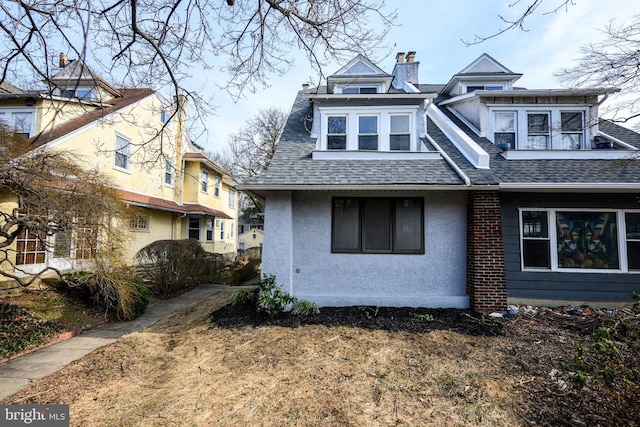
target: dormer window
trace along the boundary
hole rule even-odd
[[[411,143],[410,126],[410,114],[395,114],[390,116],[390,150],[400,150],[409,151]]]
[[[374,94],[378,93],[378,88],[376,87],[363,87],[352,86],[348,87],[342,88],[342,93],[345,94]]]
[[[565,110],[555,107],[538,109],[530,107],[511,111],[493,111],[493,141],[495,145],[508,144],[510,149],[527,150],[574,150],[589,149],[586,145],[588,129],[585,125],[585,111]]]
[[[86,100],[90,100],[94,98],[92,89],[82,88],[76,88],[74,89],[66,89],[61,91],[61,96],[68,98],[76,98]]]
[[[378,150],[378,116],[358,116],[358,122],[359,129],[358,136],[358,150]]]
[[[328,128],[327,133],[327,149],[340,149],[345,150],[347,141],[347,116],[329,116],[327,119]]]
[[[493,84],[491,85],[470,85],[466,86],[466,89],[467,93],[479,90],[495,91],[504,90],[504,86],[502,85],[497,85]]]

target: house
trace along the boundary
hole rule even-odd
[[[269,169],[237,187],[266,199],[263,272],[275,274],[280,284],[293,295],[326,306],[361,305],[471,308],[482,312],[505,309],[507,302],[630,302],[632,290],[640,291],[640,209],[635,196],[640,187],[640,164],[627,161],[640,147],[640,135],[610,122],[599,120],[598,107],[616,88],[529,90],[514,85],[522,75],[511,71],[485,53],[443,84],[420,84],[415,52],[399,53],[390,75],[360,54],[327,79],[327,85],[299,91]]]
[[[196,238],[207,251],[235,255],[237,243],[235,233],[238,215],[238,197],[231,177],[225,170],[206,156],[188,137],[185,128],[187,100],[179,96],[171,103],[153,89],[137,89],[117,88],[99,76],[80,60],[71,61],[61,53],[58,72],[47,81],[48,89],[39,91],[25,91],[5,82],[0,88],[0,118],[31,141],[34,150],[57,150],[75,154],[86,168],[94,168],[109,177],[129,205],[138,207],[140,213],[128,226],[133,238],[127,248],[130,262],[139,249],[155,240]],[[46,265],[66,271],[83,267],[83,248],[74,247],[73,238],[63,254],[49,250],[56,247],[57,235],[48,237],[51,244],[46,247],[29,243],[29,236],[25,234],[18,241],[16,248],[16,262],[26,273],[40,271]]]
[[[244,250],[256,247],[262,247],[263,243],[264,227],[263,213],[245,212],[238,219],[238,250]]]

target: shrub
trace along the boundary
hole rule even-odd
[[[152,282],[151,290],[154,294],[161,297],[166,297],[192,288],[202,283],[212,283],[219,280],[225,263],[223,255],[207,253],[197,241],[193,239],[184,240],[158,240],[142,248],[135,256],[136,269]]]
[[[307,316],[313,314],[319,314],[320,310],[317,304],[306,300],[302,300],[297,302],[294,306],[292,310],[292,314],[297,315],[302,315]]]
[[[256,299],[256,292],[252,290],[248,289],[243,289],[235,292],[232,296],[230,301],[232,305],[241,305],[254,303]]]
[[[59,282],[58,287],[70,289],[74,294],[101,311],[106,315],[112,315],[123,320],[128,320],[138,317],[147,307],[149,300],[149,292],[140,278],[133,275],[127,270],[108,272],[98,270],[92,273],[86,272],[76,272],[72,274],[63,276],[62,281]]]
[[[271,274],[265,274],[259,282],[257,300],[256,304],[258,312],[271,316],[277,315],[283,312],[289,304],[295,303],[298,300],[294,297],[282,290],[282,288],[276,284],[276,276]]]

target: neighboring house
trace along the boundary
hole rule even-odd
[[[640,135],[598,118],[598,107],[615,88],[528,90],[513,86],[522,75],[512,72],[485,53],[445,84],[419,84],[415,52],[408,52],[407,61],[401,52],[390,75],[360,55],[327,79],[327,86],[299,91],[269,169],[238,187],[266,199],[263,272],[275,274],[288,293],[324,305],[348,305],[470,307],[479,311],[504,310],[508,301],[630,302],[632,290],[640,291],[640,206],[635,195],[640,188],[640,164],[626,161],[640,149]]]
[[[59,71],[49,80],[49,91],[23,91],[9,84],[0,86],[0,118],[32,141],[34,149],[63,151],[75,154],[86,168],[94,168],[108,176],[120,191],[123,200],[140,208],[141,214],[129,224],[133,239],[128,246],[127,258],[131,261],[139,249],[156,240],[193,238],[199,240],[207,251],[234,254],[236,250],[235,231],[238,215],[236,190],[229,174],[199,151],[198,147],[190,141],[185,131],[186,100],[180,97],[180,109],[151,89],[130,89],[116,88],[97,75],[80,60],[68,61],[65,55],[61,54]],[[18,240],[16,258],[25,272],[38,271],[48,264],[64,271],[82,267],[80,249],[70,245],[65,254],[53,253],[37,244],[39,254],[24,254],[25,248],[34,246]],[[51,236],[51,247],[55,247],[56,236]]]
[[[238,250],[245,250],[254,247],[261,247],[263,243],[264,218],[262,213],[253,213],[245,212],[239,217],[238,224]]]

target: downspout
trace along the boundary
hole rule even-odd
[[[436,149],[445,160],[449,164],[465,183],[465,186],[470,186],[471,182],[467,175],[463,172],[460,168],[442,149],[429,134],[425,134],[428,140]]]

